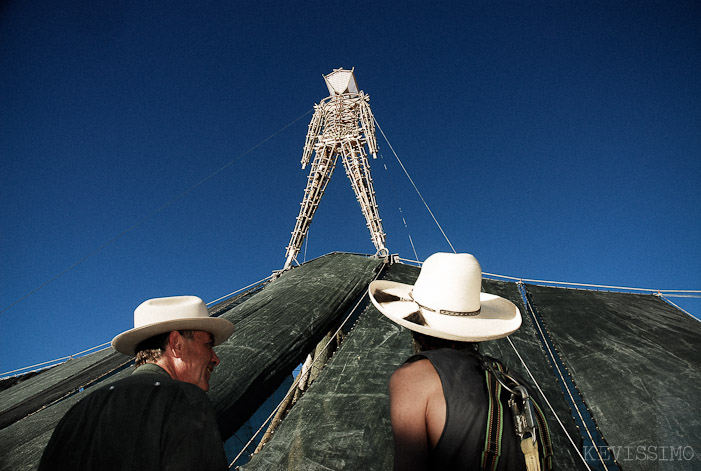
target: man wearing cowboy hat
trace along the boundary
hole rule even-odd
[[[205,393],[209,388],[210,374],[220,361],[212,347],[225,341],[235,328],[228,320],[209,316],[204,302],[195,295],[148,299],[134,310],[134,328],[116,336],[112,342],[113,348],[121,353],[136,357],[133,375],[93,391],[70,409],[58,424],[42,456],[39,469],[72,470],[118,469],[123,470],[224,470],[228,468],[213,409]]]
[[[475,257],[469,254],[437,253],[426,259],[414,286],[382,279],[372,282],[369,291],[372,302],[390,320],[411,330],[418,352],[392,374],[389,385],[391,425],[394,439],[394,470],[502,469],[507,470],[526,469],[518,438],[513,431],[513,420],[509,413],[503,414],[503,441],[496,457],[488,454],[487,459],[495,462],[485,466],[485,440],[491,403],[477,342],[505,337],[517,330],[522,323],[518,308],[507,299],[481,292],[481,268]]]

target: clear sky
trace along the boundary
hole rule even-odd
[[[299,164],[312,106],[329,95],[321,76],[339,67],[354,67],[359,87],[369,95],[374,115],[456,250],[476,254],[484,271],[517,277],[661,289],[701,289],[701,6],[689,1],[268,2],[6,1],[0,10],[0,373],[70,354],[104,343],[133,324],[133,309],[146,298],[192,293],[209,302],[281,269],[308,173]],[[450,249],[378,131],[379,159],[370,161],[390,252],[412,259],[411,236],[419,258]],[[375,252],[340,161],[299,260],[333,251]],[[696,316],[701,316],[700,300],[672,298]]]

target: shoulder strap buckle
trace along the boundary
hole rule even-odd
[[[527,434],[529,433],[535,443],[537,436],[536,430],[537,426],[534,417],[534,413],[532,401],[525,387],[521,385],[516,385],[508,402],[511,411],[516,433],[522,441]]]

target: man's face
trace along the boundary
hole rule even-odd
[[[212,335],[210,333],[202,331],[194,331],[191,339],[182,337],[184,341],[180,367],[178,373],[178,379],[195,385],[199,387],[204,391],[208,391],[211,371],[221,362],[213,349],[214,343]]]

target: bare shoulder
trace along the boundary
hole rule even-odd
[[[428,376],[437,375],[436,371],[429,360],[426,358],[421,358],[423,359],[404,364],[393,373],[392,378],[396,377],[402,379],[414,376]]]
[[[442,424],[434,425],[432,405],[437,394],[442,394],[440,379],[434,367],[428,359],[423,359],[404,364],[392,374],[389,384],[390,408],[390,416],[394,441],[394,469],[403,471],[428,469],[428,458],[429,446],[435,443],[434,434],[434,428],[438,430],[438,436],[442,428]]]
[[[397,369],[392,375],[389,382],[390,394],[399,390],[416,390],[426,394],[429,390],[426,386],[436,382],[440,385],[440,379],[435,369],[429,360],[424,358],[410,363],[406,363]]]

